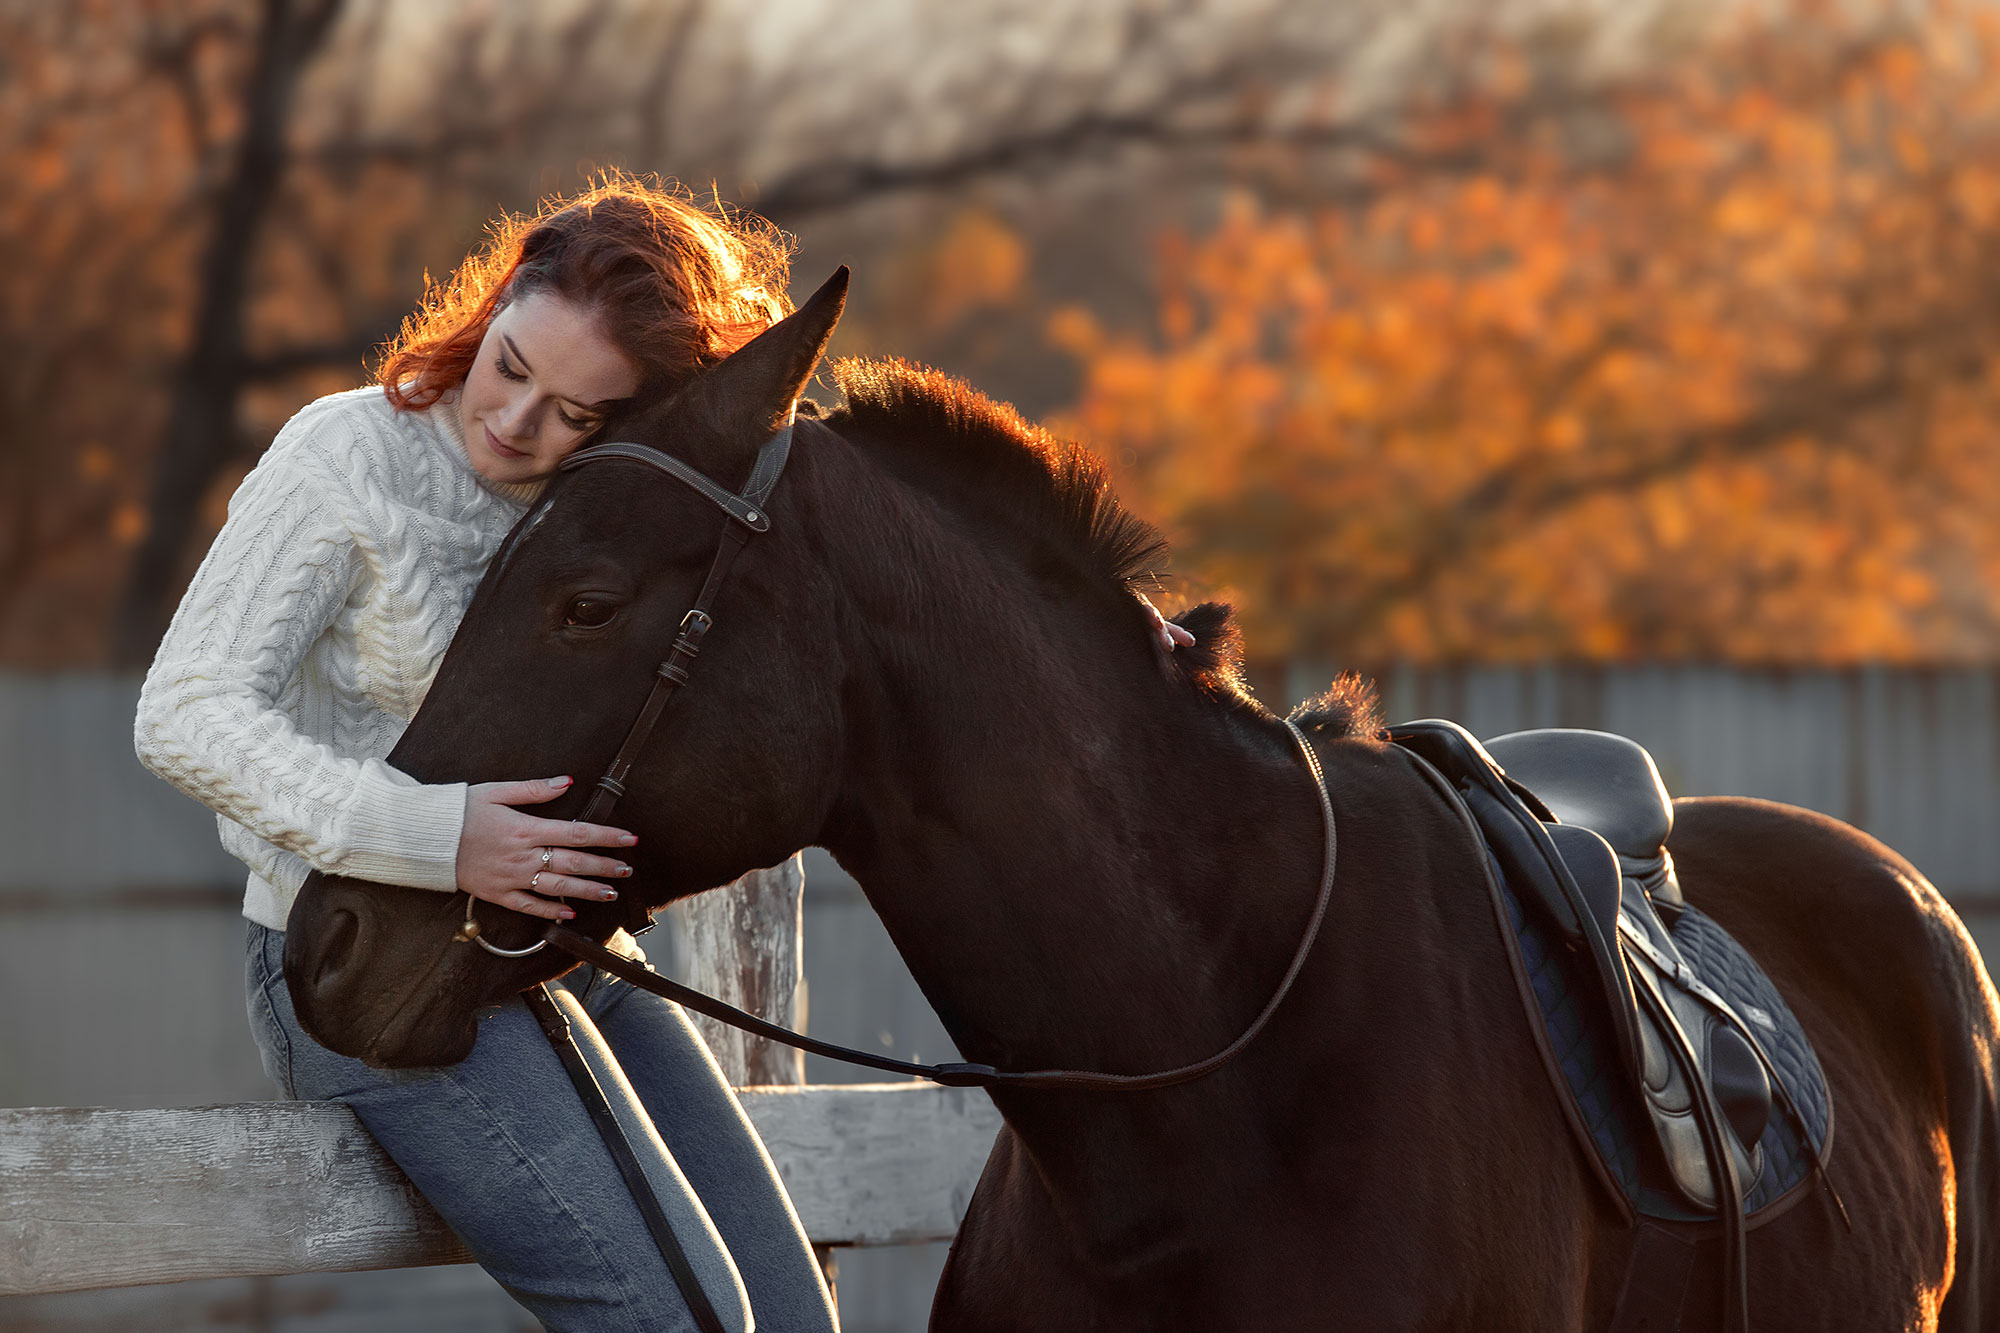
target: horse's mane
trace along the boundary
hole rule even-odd
[[[984,506],[1010,513],[1028,538],[1043,540],[1069,553],[1083,568],[1129,588],[1155,585],[1167,562],[1168,544],[1158,529],[1124,508],[1113,492],[1103,463],[1090,451],[1023,420],[1015,409],[944,373],[897,359],[834,361],[829,369],[847,401],[827,417],[837,427],[843,417],[884,443],[934,459],[941,449],[949,449],[950,475]]]
[[[833,361],[828,369],[846,402],[822,416],[836,430],[850,424],[877,441],[929,463],[948,460],[948,466],[921,470],[935,481],[949,480],[956,498],[1006,516],[1028,538],[1067,553],[1084,570],[1133,592],[1156,588],[1167,564],[1168,542],[1155,526],[1127,510],[1116,497],[1103,462],[1082,445],[1058,438],[955,377],[897,359]],[[1225,704],[1258,707],[1244,684],[1242,636],[1228,605],[1204,602],[1173,617],[1198,640],[1172,654],[1173,668],[1204,694]],[[1319,725],[1361,730],[1371,717],[1372,691],[1337,695],[1346,678],[1318,702]]]

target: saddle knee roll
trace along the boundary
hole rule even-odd
[[[1709,1090],[1730,1130],[1723,1137],[1734,1164],[1738,1198],[1747,1197],[1760,1179],[1766,1160],[1761,1144],[1772,1106],[1772,1091],[1765,1071],[1752,1046],[1724,1020],[1660,979],[1647,962],[1634,964],[1648,1019],[1640,1024],[1644,1057],[1643,1098],[1671,1181],[1690,1204],[1709,1212],[1720,1207],[1718,1184],[1698,1118],[1696,1080],[1706,1074]],[[1675,1034],[1684,1034],[1702,1074],[1686,1067],[1687,1053],[1677,1050]]]
[[[1773,1105],[1772,1086],[1761,1059],[1740,1033],[1719,1018],[1710,1017],[1708,1035],[1708,1066],[1712,1090],[1725,1116],[1746,1152],[1758,1146],[1768,1125]]]

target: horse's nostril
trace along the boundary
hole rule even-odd
[[[352,911],[335,910],[326,932],[325,938],[317,957],[313,980],[315,990],[331,974],[339,970],[341,964],[346,960],[358,941],[360,930],[359,918]]]

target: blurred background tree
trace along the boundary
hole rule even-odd
[[[764,213],[801,236],[800,283],[853,261],[860,281],[837,351],[908,355],[955,371],[1104,451],[1133,502],[1178,538],[1187,594],[1235,596],[1261,659],[1700,658],[1740,661],[1992,660],[2000,552],[1986,532],[2000,162],[1991,86],[1996,35],[1985,7],[1799,3],[1780,12],[1708,0],[1419,7],[1361,0],[1329,10],[1302,0],[922,5],[890,12],[795,0],[747,13],[701,0],[414,4],[385,0],[108,0],[62,7],[0,3],[0,231],[13,261],[0,274],[0,665],[143,664],[235,483],[288,414],[315,395],[361,381],[371,350],[497,211],[583,184],[598,165],[660,172]]]
[[[1369,152],[1347,197],[1319,207],[1272,207],[1238,194],[1215,230],[1158,241],[1159,300],[1150,330],[1114,334],[1082,306],[1059,312],[1051,331],[1086,367],[1079,403],[1056,423],[1099,444],[1143,508],[1166,518],[1195,572],[1238,589],[1260,654],[1340,661],[1698,659],[1745,662],[1992,661],[2000,640],[2000,237],[2000,29],[1992,12],[1937,9],[1905,23],[1861,22],[1829,5],[1750,21],[1689,61],[1580,100],[1552,87],[1515,50],[1484,53],[1484,87],[1410,112],[1391,141]]]
[[[1209,121],[1263,77],[1304,66],[1288,49],[1299,6],[1267,3],[1261,13],[1058,5],[1032,22],[1002,6],[939,7],[887,21],[801,0],[754,14],[698,0],[416,4],[385,0],[111,0],[68,6],[0,3],[0,165],[11,185],[0,205],[10,261],[0,284],[6,439],[0,542],[0,662],[25,667],[145,662],[238,477],[290,412],[315,395],[360,381],[367,356],[419,297],[427,274],[449,271],[495,211],[583,185],[598,165],[661,172],[801,227],[832,217],[821,252],[890,255],[937,220],[922,202],[1173,135],[1179,122]],[[933,333],[995,298],[999,274],[974,277]],[[934,298],[888,278],[895,300]]]

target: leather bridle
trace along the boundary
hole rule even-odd
[[[652,688],[611,763],[598,781],[577,822],[591,823],[606,819],[625,792],[625,780],[675,691],[687,682],[702,640],[714,624],[713,604],[734,562],[752,534],[766,532],[771,525],[765,504],[787,465],[796,418],[795,408],[781,428],[761,447],[742,494],[733,493],[679,459],[655,447],[631,442],[606,442],[577,451],[559,464],[560,471],[571,471],[594,462],[620,458],[650,466],[683,483],[716,505],[728,516],[709,570],[691,607],[684,614],[667,657],[656,668]],[[500,957],[517,958],[537,953],[550,942],[546,938],[519,949],[503,948],[485,939],[474,915],[476,899],[468,893],[465,919],[456,936]],[[628,905],[627,931],[635,935],[651,927],[644,902],[635,896]]]
[[[560,924],[551,924],[536,943],[514,950],[484,940],[468,894],[467,916],[456,937],[504,958],[524,957],[552,944],[583,962],[724,1023],[807,1052],[951,1086],[1004,1087],[1133,1092],[1168,1087],[1202,1077],[1231,1060],[1259,1035],[1293,986],[1318,936],[1331,898],[1337,859],[1336,827],[1324,772],[1308,739],[1290,719],[1283,720],[1314,783],[1324,831],[1322,871],[1312,914],[1284,975],[1262,1009],[1235,1040],[1204,1059],[1150,1074],[1119,1074],[1064,1069],[1005,1071],[974,1063],[918,1064],[847,1048],[799,1034],[672,981]],[[624,794],[627,776],[675,691],[687,682],[702,640],[716,622],[712,607],[735,559],[753,534],[769,531],[768,499],[788,463],[796,413],[761,448],[743,492],[735,494],[689,465],[653,446],[629,442],[604,443],[579,450],[560,465],[566,471],[614,458],[652,467],[695,490],[729,516],[696,600],[683,617],[667,658],[658,665],[651,691],[578,819],[590,823],[606,818]],[[636,935],[652,924],[643,900],[635,895],[628,908],[627,930]]]

